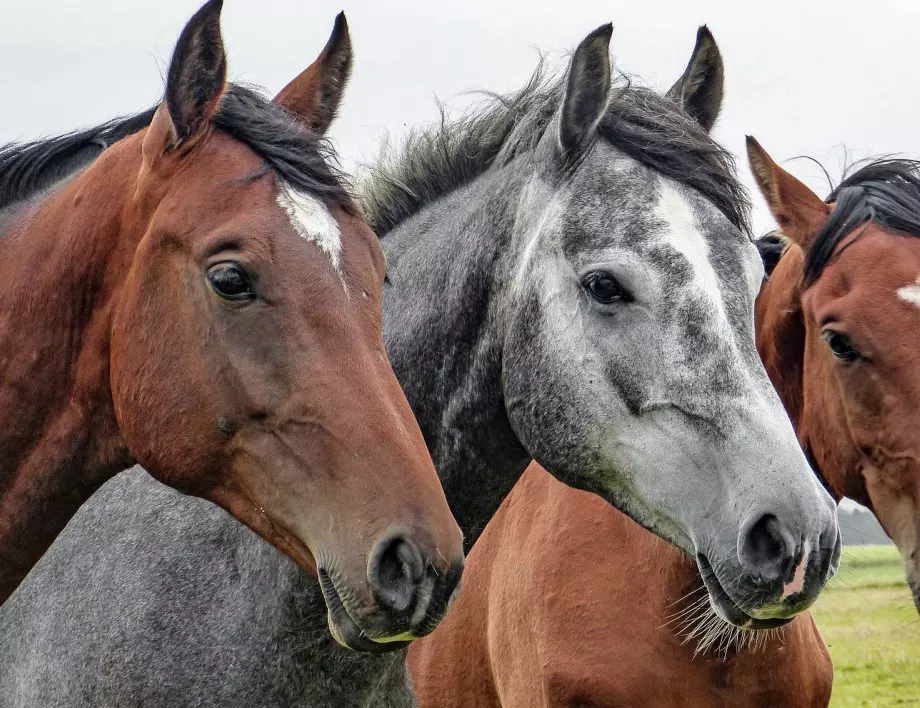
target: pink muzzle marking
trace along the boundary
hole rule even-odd
[[[803,546],[803,553],[802,558],[793,575],[793,579],[788,583],[784,585],[783,592],[780,599],[784,600],[793,595],[800,592],[804,589],[805,577],[810,551],[810,542],[806,539]]]

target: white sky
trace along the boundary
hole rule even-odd
[[[759,0],[644,0],[620,3],[585,0],[474,0],[447,2],[435,0],[226,0],[222,21],[232,77],[276,91],[314,58],[328,36],[336,11],[346,10],[356,51],[355,68],[342,113],[332,132],[347,168],[372,156],[385,131],[394,135],[436,116],[434,95],[458,107],[473,99],[464,93],[472,89],[510,90],[521,86],[536,64],[536,48],[552,52],[571,49],[585,34],[604,22],[614,21],[613,52],[619,67],[661,90],[670,86],[688,61],[698,24],[708,23],[722,50],[726,66],[726,99],[716,134],[736,155],[742,156],[744,133],[753,133],[778,160],[804,153],[819,158],[837,178],[844,158],[844,146],[854,158],[881,153],[919,154],[920,85],[916,79],[920,3],[915,0]],[[5,4],[0,30],[0,83],[5,94],[0,119],[0,143],[70,130],[151,106],[162,94],[161,76],[182,25],[198,7],[198,0],[48,0]],[[818,170],[805,161],[786,163],[824,197],[827,190]],[[757,231],[772,226],[759,197],[755,195]],[[740,163],[749,185],[746,162]]]

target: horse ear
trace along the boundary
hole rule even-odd
[[[814,237],[826,220],[831,208],[805,185],[774,162],[767,153],[753,137],[747,136],[747,149],[750,166],[755,180],[784,236],[804,250],[809,247]]]
[[[336,18],[331,35],[324,48],[316,60],[278,93],[273,102],[306,123],[311,130],[318,134],[323,134],[334,120],[350,75],[353,59],[352,46],[348,27],[344,12],[340,12]]]
[[[613,24],[608,23],[595,30],[582,40],[576,49],[570,65],[565,94],[562,105],[558,135],[559,143],[564,154],[569,154],[577,150],[592,134],[605,111],[611,86],[611,66],[609,50]]]
[[[220,30],[220,16],[223,0],[208,0],[189,21],[180,35],[173,54],[167,75],[165,101],[156,112],[145,140],[145,153],[152,156],[180,146],[204,131],[217,109],[226,84],[226,58]]]
[[[707,26],[703,25],[698,30],[695,47],[688,64],[683,74],[666,94],[673,99],[708,132],[712,129],[720,112],[724,91],[724,67],[721,54],[715,41]]]

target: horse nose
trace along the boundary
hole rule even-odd
[[[425,574],[425,562],[417,545],[405,535],[398,533],[390,535],[379,542],[372,552],[368,568],[368,579],[371,590],[380,607],[385,610],[397,613],[404,613],[416,602]]]
[[[738,555],[743,568],[750,574],[765,584],[773,583],[780,579],[788,579],[792,572],[798,545],[790,529],[777,516],[768,513],[751,519],[749,523],[744,525],[738,541]]]
[[[456,598],[464,563],[463,558],[449,560],[436,548],[434,555],[436,559],[426,560],[418,545],[403,532],[390,533],[377,543],[371,554],[368,566],[368,582],[373,595],[380,609],[393,615],[411,616],[410,621],[418,632],[429,625],[433,628]]]

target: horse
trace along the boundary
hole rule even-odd
[[[834,667],[811,615],[804,613],[783,628],[757,633],[736,630],[713,615],[699,571],[687,555],[653,535],[595,495],[566,487],[533,462],[498,510],[467,557],[462,595],[436,632],[412,645],[407,656],[421,708],[614,706],[700,708],[754,706],[827,707],[832,689]]]
[[[437,632],[412,646],[407,656],[421,708],[576,706],[681,706],[699,708],[759,705],[822,707],[829,704],[834,674],[829,655],[812,618],[806,612],[784,628],[758,633],[736,629],[713,613],[700,573],[688,556],[663,541],[596,496],[568,487],[533,462],[496,512],[467,558],[463,594]],[[707,30],[700,30],[696,52],[711,52],[715,75],[724,75],[718,49]]]
[[[166,78],[165,98],[156,109],[99,130],[0,149],[2,292],[0,315],[0,406],[5,413],[0,447],[0,599],[7,599],[85,500],[110,477],[138,462],[164,484],[215,503],[321,580],[331,632],[348,647],[368,651],[389,650],[433,629],[455,593],[463,562],[462,542],[416,422],[386,357],[382,334],[383,253],[333,166],[321,136],[339,103],[350,65],[341,22],[328,51],[272,105],[252,90],[227,83],[219,0],[210,0],[191,18],[179,37]]]
[[[871,508],[901,553],[914,602],[920,612],[920,446],[913,426],[920,400],[920,348],[920,162],[900,159],[871,160],[843,180],[824,201],[774,161],[755,139],[748,137],[748,153],[752,171],[783,236],[762,240],[762,249],[772,250],[779,259],[757,302],[757,341],[768,371],[788,409],[804,449],[829,490],[838,500],[845,495]]]
[[[384,336],[391,362],[418,420],[455,515],[471,544],[534,457],[562,481],[597,493],[695,558],[717,610],[735,623],[763,629],[784,624],[813,601],[839,561],[834,502],[813,476],[753,345],[753,304],[764,270],[747,225],[747,202],[730,157],[708,134],[721,100],[721,73],[709,43],[703,42],[670,97],[614,81],[609,51],[612,27],[604,24],[581,41],[563,78],[539,70],[524,89],[410,137],[404,149],[384,154],[360,184],[364,213],[380,238],[389,265],[384,290]],[[192,704],[204,706],[413,706],[404,650],[376,656],[345,653],[327,637],[316,582],[243,529],[193,509],[194,500],[170,492],[137,470],[112,480],[89,501],[0,614],[0,693],[11,705]],[[96,569],[72,588],[60,573],[87,564]]]

